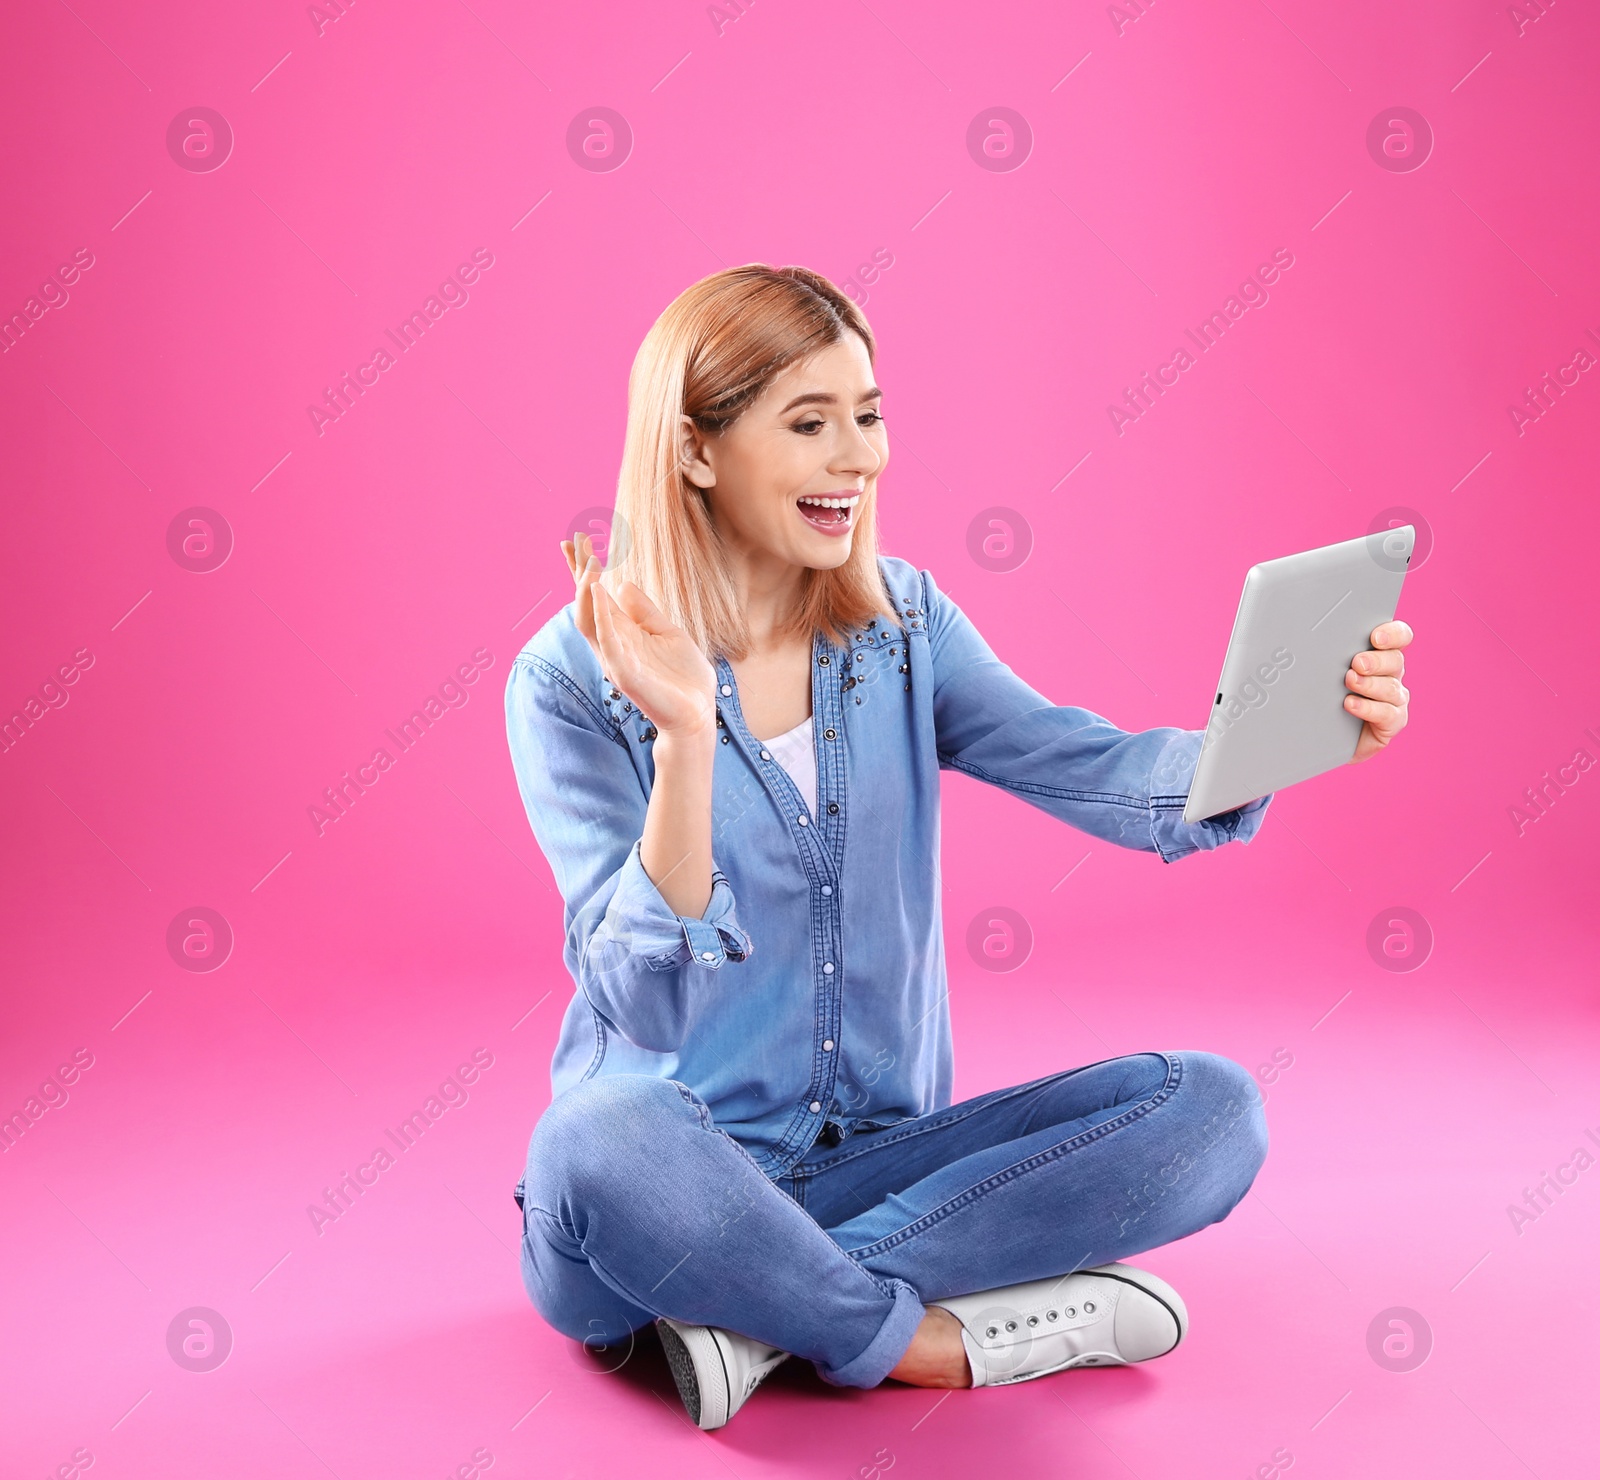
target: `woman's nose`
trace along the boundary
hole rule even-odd
[[[848,433],[830,463],[829,473],[838,476],[854,476],[869,480],[880,469],[885,459],[879,454],[860,427],[852,423],[852,431]]]

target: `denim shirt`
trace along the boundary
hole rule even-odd
[[[840,646],[817,634],[811,668],[818,797],[815,816],[785,769],[747,728],[730,665],[717,661],[718,735],[713,772],[713,891],[700,919],[675,915],[643,868],[639,849],[653,777],[653,725],[603,675],[568,605],[533,637],[514,662],[505,690],[510,750],[528,817],[564,900],[565,963],[575,982],[551,1068],[555,1094],[591,1076],[630,1073],[668,1077],[689,1086],[770,1178],[784,1174],[817,1140],[896,1123],[951,1104],[952,1052],[939,886],[941,767],[993,784],[1101,841],[1158,854],[1166,862],[1255,835],[1270,797],[1194,825],[1181,819],[1203,732],[1166,728],[1126,733],[1086,709],[1053,705],[999,660],[959,607],[907,561],[884,557],[879,565],[900,620],[876,619]]]

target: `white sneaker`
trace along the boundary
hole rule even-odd
[[[724,1329],[657,1317],[656,1326],[675,1384],[691,1420],[702,1430],[715,1430],[727,1423],[754,1391],[758,1384],[790,1354]]]
[[[1039,1280],[929,1303],[950,1311],[960,1320],[974,1388],[1030,1380],[1072,1367],[1126,1364],[1161,1356],[1172,1350],[1186,1334],[1189,1319],[1183,1301],[1171,1286],[1152,1274],[1118,1262],[1055,1278]]]

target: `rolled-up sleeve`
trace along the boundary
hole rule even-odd
[[[1248,844],[1260,830],[1272,793],[1240,807],[1191,824],[1184,821],[1183,815],[1196,768],[1204,732],[1181,730],[1174,733],[1157,758],[1152,778],[1151,825],[1154,844],[1164,861],[1172,862],[1193,852],[1209,850],[1234,841]]]
[[[940,764],[1000,787],[1082,831],[1118,846],[1154,852],[1167,862],[1232,841],[1249,842],[1260,827],[1270,796],[1192,825],[1182,819],[1204,732],[1165,727],[1128,733],[1087,709],[1053,704],[1002,663],[960,608],[938,589],[930,573],[921,572],[935,690],[934,717]]]
[[[733,891],[726,877],[714,868],[712,896],[699,918],[674,914],[642,865],[640,847],[648,803],[646,784],[616,722],[591,702],[568,674],[542,659],[524,655],[514,663],[506,688],[508,739],[518,785],[534,834],[552,869],[565,906],[565,962],[595,1012],[616,1032],[647,1050],[669,1053],[683,1043],[696,992],[706,990],[725,961],[742,961],[753,953],[752,941],[739,923]]]

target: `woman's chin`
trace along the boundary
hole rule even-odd
[[[827,570],[837,569],[847,563],[853,547],[853,530],[837,536],[817,535],[805,540],[803,550],[796,552],[799,556],[798,563],[812,569]]]

